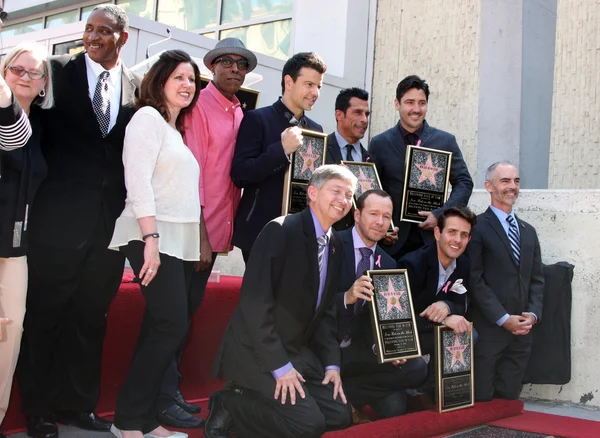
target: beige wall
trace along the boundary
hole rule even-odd
[[[431,92],[427,120],[431,125],[455,134],[470,170],[475,178],[478,116],[479,30],[480,0],[449,1],[445,0],[378,0],[372,99],[372,113],[370,135],[375,135],[393,126],[399,120],[393,104],[397,83],[408,74],[417,74],[428,81]]]
[[[558,0],[558,6],[553,109],[549,177],[549,188],[600,188],[600,94],[600,0]]]

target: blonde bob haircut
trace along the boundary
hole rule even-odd
[[[38,43],[32,42],[23,42],[14,47],[5,57],[2,62],[0,69],[0,74],[5,78],[6,69],[11,66],[20,55],[24,53],[30,53],[33,57],[42,61],[44,76],[46,83],[44,88],[45,94],[44,96],[37,96],[32,103],[37,105],[44,109],[50,109],[54,104],[54,100],[52,82],[52,71],[48,57],[46,48]]]

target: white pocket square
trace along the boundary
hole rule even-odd
[[[458,278],[450,288],[450,291],[459,294],[463,294],[467,292],[467,289],[462,285],[463,280]]]

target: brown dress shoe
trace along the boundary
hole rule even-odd
[[[366,415],[359,410],[352,406],[352,425],[356,425],[370,423],[371,421]]]

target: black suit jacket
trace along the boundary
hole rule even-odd
[[[544,278],[540,247],[536,231],[531,225],[517,218],[520,234],[521,248],[519,265],[515,259],[507,235],[494,212],[489,207],[484,213],[478,216],[477,224],[468,247],[471,263],[471,282],[469,316],[482,339],[491,339],[501,334],[509,334],[504,329],[496,325],[496,321],[506,314],[519,315],[523,312],[533,312],[541,321],[544,286]]]
[[[55,104],[53,109],[42,111],[42,148],[48,167],[48,175],[38,191],[30,217],[30,239],[48,245],[72,249],[81,247],[92,238],[99,218],[104,218],[106,235],[111,238],[116,220],[124,208],[126,192],[122,159],[123,141],[126,127],[134,112],[134,102],[141,79],[123,65],[121,99],[116,124],[106,137],[102,136],[89,94],[85,56],[81,53],[73,56],[65,55],[51,58]]]
[[[327,138],[327,145],[326,164],[339,164],[343,159],[345,162],[345,157],[342,157],[339,144],[335,135],[335,133],[330,133]],[[347,215],[339,221],[334,224],[334,229],[341,231],[350,228],[354,225],[354,217],[353,219],[354,208],[351,208]],[[361,160],[365,162],[370,160],[370,157],[366,149],[361,145]]]
[[[338,315],[338,337],[340,342],[347,336],[351,337],[354,345],[366,346],[370,349],[373,343],[371,323],[368,303],[364,303],[358,314],[355,314],[354,306],[359,302],[346,306],[344,304],[345,300],[344,295],[350,288],[356,279],[356,265],[354,243],[351,228],[338,233],[342,241],[343,251],[343,256],[342,265],[337,285],[336,304]],[[380,266],[375,265],[373,269],[395,269],[395,261],[377,245],[374,256],[376,263],[380,256]]]
[[[450,285],[447,292],[441,291],[437,294],[437,288],[439,277],[439,261],[436,242],[433,242],[417,250],[407,254],[398,261],[397,268],[407,270],[415,314],[418,321],[420,330],[429,330],[433,328],[433,324],[427,320],[418,316],[429,306],[438,301],[444,301],[450,308],[450,313],[465,316],[467,301],[467,294],[458,294],[449,290],[458,279],[462,279],[462,284],[468,291],[470,288],[469,283],[470,261],[467,255],[463,254],[456,259],[456,268],[449,278]]]
[[[267,222],[281,215],[283,191],[283,179],[290,162],[284,152],[281,140],[281,133],[291,125],[289,121],[292,115],[282,102],[279,100],[270,106],[247,112],[242,120],[238,133],[234,155],[232,160],[231,177],[236,186],[244,189],[235,219],[232,244],[244,250],[249,251],[258,235]],[[322,132],[322,127],[304,115],[301,121],[301,128]]]
[[[394,206],[393,220],[395,225],[399,227],[398,240],[393,246],[384,248],[393,255],[399,252],[407,238],[413,223],[408,222],[400,222],[400,213],[404,188],[406,147],[398,124],[371,139],[369,150],[372,159],[375,163],[384,190],[390,194],[393,200]],[[423,147],[453,152],[449,181],[452,186],[450,197],[443,207],[459,205],[467,205],[473,189],[473,182],[454,135],[432,127],[425,121],[420,138]],[[423,239],[426,243],[434,240],[432,231],[421,231]],[[433,211],[436,216],[440,213],[441,209]]]
[[[337,326],[334,299],[342,256],[341,242],[334,231],[329,244],[327,274],[320,304],[316,309],[319,283],[316,235],[310,208],[299,213],[275,219],[267,224],[256,240],[245,271],[239,303],[235,310],[220,346],[213,368],[213,375],[221,371],[224,378],[263,392],[272,396],[275,384],[271,372],[291,361],[301,374],[309,367],[324,374],[323,367],[331,365],[340,366],[341,360],[339,345],[336,338]],[[225,359],[234,356],[235,362]]]
[[[342,160],[346,161],[345,156],[343,157],[340,150],[340,146],[334,133],[332,133],[327,136],[327,145],[326,164],[339,164]],[[361,158],[362,162],[366,162],[370,160],[370,156],[367,150],[361,145]]]

